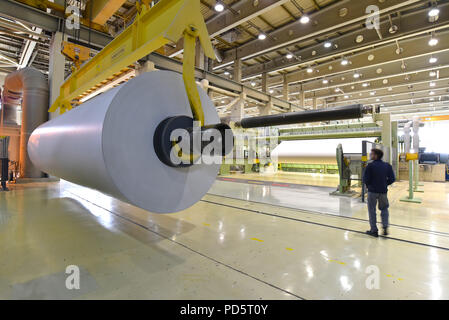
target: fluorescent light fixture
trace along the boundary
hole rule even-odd
[[[327,42],[324,42],[324,47],[326,48],[330,48],[332,45],[333,44],[329,41],[325,41]]]
[[[265,40],[267,37],[264,33],[260,33],[258,36],[258,39],[261,40]]]
[[[309,74],[313,72],[313,68],[309,67],[307,69],[307,73],[309,73]]]
[[[368,87],[369,85],[369,83],[363,83],[362,86],[364,87]]]
[[[354,73],[353,77],[357,79],[358,78],[360,78],[360,74],[358,73]]]
[[[217,11],[218,12],[222,12],[224,9],[224,5],[219,2],[217,2],[214,8],[216,12]]]
[[[432,63],[436,63],[438,59],[434,57],[432,57],[429,59],[429,63],[434,64]]]
[[[349,97],[350,96],[346,95],[345,94],[344,99],[348,99]]]
[[[429,74],[430,77],[435,77],[437,75],[435,71],[431,71]]]
[[[326,79],[323,79],[322,83],[324,84],[328,84],[330,82]]]
[[[292,59],[293,58],[293,54],[289,53],[286,55],[287,60],[288,59]]]
[[[349,61],[347,59],[343,58],[341,62],[341,65],[345,66],[349,64]]]
[[[225,75],[227,76],[231,74],[227,71],[225,71],[224,74]]]

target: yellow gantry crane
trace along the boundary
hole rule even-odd
[[[200,0],[161,0],[151,8],[149,4],[150,0],[142,0],[142,5],[137,1],[137,14],[133,23],[121,33],[94,57],[83,65],[68,78],[61,87],[59,96],[48,111],[53,112],[59,109],[62,114],[71,108],[75,99],[94,86],[140,59],[170,42],[176,43],[182,36],[184,39],[183,78],[194,119],[204,125],[204,115],[194,76],[195,66],[195,50],[197,37],[198,38],[206,56],[215,60],[215,54],[209,36],[205,22],[200,10]]]

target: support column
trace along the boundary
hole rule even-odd
[[[240,59],[236,59],[234,63],[234,69],[233,80],[239,83],[241,83],[242,79],[242,60]]]
[[[304,92],[303,87],[301,84],[301,89],[299,90],[301,90],[299,95],[300,107],[304,108],[305,106],[305,90]]]
[[[287,76],[285,73],[283,76],[283,99],[287,101],[289,101],[289,89],[287,80]]]
[[[240,95],[239,100],[238,102],[234,104],[231,110],[231,121],[237,122],[244,118],[245,113],[244,110],[246,97],[246,93],[242,92]]]
[[[195,66],[200,69],[203,70],[205,70],[205,55],[202,47],[199,41],[197,40],[196,46],[195,49]]]
[[[262,92],[267,93],[268,93],[268,75],[265,71],[262,75]]]
[[[317,98],[314,96],[312,101],[313,105],[313,110],[317,110]]]
[[[376,114],[373,119],[376,121],[382,121],[382,127],[381,134],[382,144],[387,147],[389,148],[389,152],[388,157],[385,157],[384,161],[388,162],[388,163],[392,164],[392,132],[391,121],[391,117],[390,113],[384,113],[380,114]]]
[[[270,115],[273,108],[273,103],[271,99],[270,100],[264,107],[259,107],[259,115],[262,116]]]
[[[61,52],[62,48],[63,36],[62,32],[55,32],[52,37],[50,45],[49,66],[49,73],[48,77],[49,79],[50,101],[51,106],[60,94],[60,88],[64,82],[65,74],[65,57]],[[57,112],[49,113],[49,118],[52,119],[59,115]]]
[[[153,62],[148,60],[136,70],[136,76],[138,76],[142,74],[147,72],[154,71],[156,70],[155,65]]]

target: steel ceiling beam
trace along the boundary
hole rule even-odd
[[[299,106],[295,104],[275,97],[255,89],[222,77],[210,72],[196,68],[195,73],[196,79],[204,79],[208,80],[210,84],[216,87],[236,93],[245,93],[249,99],[251,98],[265,104],[272,101],[274,106],[278,107],[285,111],[299,109]],[[146,59],[153,62],[158,69],[169,70],[180,73],[182,73],[182,62],[156,53],[147,56]]]
[[[353,73],[357,71],[363,75],[365,69],[375,67],[383,70],[377,75],[382,76],[384,73],[382,66],[387,63],[404,60],[407,64],[407,60],[413,58],[434,53],[437,58],[439,53],[447,51],[449,49],[446,43],[449,43],[449,32],[446,32],[438,34],[439,42],[436,46],[430,47],[428,44],[429,36],[424,36],[403,40],[399,44],[403,51],[399,54],[396,53],[397,45],[393,43],[382,47],[356,54],[349,58],[350,64],[345,66],[341,65],[341,59],[321,64],[313,68],[313,72],[309,73],[305,70],[300,70],[287,74],[287,79],[288,83],[302,83],[314,80],[321,79],[338,75],[342,75],[346,73]],[[269,86],[282,84],[283,79],[282,75],[271,77],[268,80]]]
[[[43,29],[44,30],[50,32],[62,31],[62,25],[63,19],[59,17],[12,0],[1,0],[0,14],[23,22],[28,23]],[[89,41],[89,32],[90,34],[90,43],[103,47],[107,45],[113,38],[109,35],[86,27],[81,24],[79,35],[80,40],[87,42]]]
[[[402,63],[398,61],[384,65],[385,72],[381,75],[377,74],[375,68],[364,71],[362,79],[354,81],[352,74],[345,74],[341,76],[334,77],[334,79],[330,80],[329,85],[324,85],[319,81],[303,84],[302,87],[306,94],[306,98],[311,98],[313,95],[319,98],[325,98],[374,90],[402,85],[408,85],[414,82],[423,80],[432,81],[436,80],[436,77],[430,77],[429,74],[430,71],[440,72],[440,77],[448,71],[449,65],[449,50],[439,54],[438,66],[429,66],[428,60],[430,56],[420,56],[407,63],[405,71],[401,67]],[[290,86],[290,95],[299,94],[301,87],[300,85]],[[336,87],[341,91],[335,92]]]
[[[414,34],[426,32],[445,27],[446,29],[449,22],[449,3],[440,5],[440,13],[439,18],[435,23],[430,23],[428,19],[428,9],[408,13],[394,19],[392,19],[394,25],[398,26],[399,30],[393,34],[389,32],[390,23],[387,19],[380,24],[380,31],[384,40],[380,40],[376,32],[365,28],[354,31],[329,40],[339,48],[325,48],[322,43],[298,50],[293,52],[293,58],[288,60],[285,56],[281,56],[264,63],[248,66],[242,69],[243,78],[255,76],[265,72],[272,72],[303,65],[309,65],[315,62],[342,56],[365,50],[374,46],[378,46],[408,37]],[[359,43],[356,42],[356,37],[363,37],[363,41]]]
[[[391,106],[390,104],[397,105],[402,105],[406,101],[416,100],[442,96],[449,96],[447,84],[441,85],[441,83],[438,87],[432,88],[422,88],[418,90],[411,90],[403,89],[398,93],[389,95],[385,94],[381,94],[368,98],[359,98],[361,99],[353,98],[341,100],[338,100],[338,102],[329,103],[328,106],[338,106],[350,104],[355,103],[369,104]],[[433,90],[434,94],[432,96],[428,93]],[[381,101],[375,101],[380,97]]]
[[[86,7],[88,14],[87,16],[92,16],[92,22],[96,23],[100,25],[104,25],[120,8],[127,0],[90,0],[86,3]],[[92,8],[92,12],[90,12],[90,8]]]
[[[231,5],[232,10],[226,10],[222,13],[218,14],[214,16],[206,22],[207,27],[210,37],[213,38],[234,28],[248,21],[290,1],[291,0],[259,0],[256,5],[256,1],[240,1],[233,5]],[[167,50],[167,55],[172,57],[182,53],[183,47],[183,41],[181,40],[176,44],[174,48]]]
[[[375,4],[380,9],[379,14],[383,14],[389,12],[397,10],[402,7],[411,5],[421,0],[395,0],[383,1],[361,0],[354,1],[348,0],[343,0],[327,7],[311,15],[311,21],[307,24],[303,24],[298,20],[275,30],[269,33],[269,36],[266,41],[253,40],[239,47],[235,50],[231,49],[225,52],[223,61],[219,65],[224,66],[238,59],[247,59],[308,39],[313,38],[325,33],[331,32],[343,27],[356,23],[363,23],[369,15],[366,12],[368,6]]]

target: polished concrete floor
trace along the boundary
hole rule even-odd
[[[363,234],[367,227],[365,206],[354,199],[328,196],[328,188],[294,187],[267,185],[265,176],[260,183],[217,181],[208,195],[190,209],[175,214],[163,215],[152,214],[88,189],[62,182],[15,185],[9,193],[0,193],[0,299],[92,298],[155,299],[449,299],[449,183],[424,183],[423,204],[400,203],[399,198],[406,194],[407,184],[398,182],[391,192],[391,235],[387,238],[372,238]],[[73,265],[80,269],[80,290],[68,290],[65,285],[67,277],[66,268]],[[300,186],[303,181],[297,177],[294,182]]]

